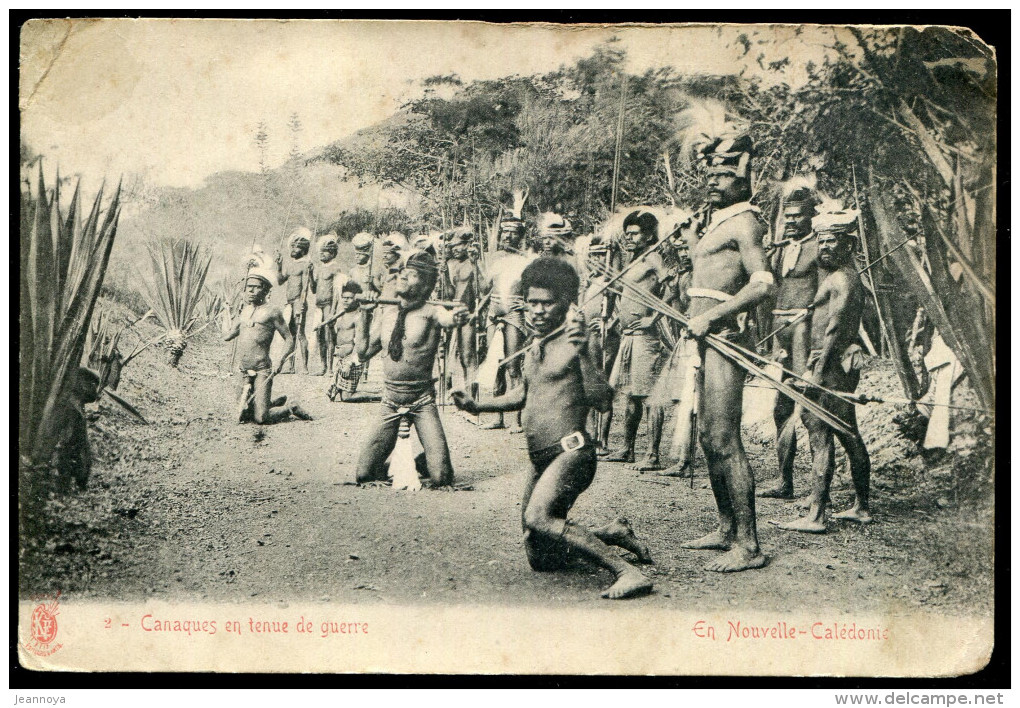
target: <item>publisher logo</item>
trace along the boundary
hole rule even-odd
[[[44,601],[34,607],[30,616],[29,637],[27,642],[22,645],[30,652],[43,656],[50,655],[62,647],[61,643],[54,644],[58,630],[57,616],[59,612],[58,593],[52,600]]]

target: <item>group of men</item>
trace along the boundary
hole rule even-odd
[[[487,427],[523,427],[531,466],[521,509],[528,560],[536,571],[562,568],[575,555],[610,570],[616,579],[602,596],[617,599],[649,592],[652,582],[610,546],[630,551],[638,563],[652,562],[648,549],[623,518],[591,531],[566,519],[576,499],[592,483],[598,459],[634,464],[636,439],[643,417],[650,427],[649,451],[637,468],[675,476],[683,470],[662,468],[660,448],[666,404],[686,405],[703,450],[719,518],[717,529],[684,544],[685,548],[723,551],[705,567],[721,573],[759,568],[767,563],[758,545],[754,478],[740,438],[744,385],[753,371],[736,352],[757,353],[747,327],[748,314],[774,300],[775,347],[786,382],[800,391],[798,404],[780,392],[775,409],[781,484],[761,496],[792,498],[793,423],[798,409],[809,433],[813,460],[808,515],[779,525],[792,530],[823,533],[834,465],[834,435],[848,452],[856,498],[853,508],[835,517],[868,523],[870,463],[850,404],[841,394],[855,389],[861,363],[855,347],[865,295],[853,261],[856,213],[815,214],[816,196],[805,191],[791,194],[785,202],[783,238],[772,244],[772,259],[763,241],[769,229],[751,199],[751,141],[742,136],[716,139],[703,147],[707,203],[668,234],[653,211],[639,209],[625,216],[619,254],[607,242],[574,254],[570,221],[552,212],[540,215],[531,241],[520,213],[503,218],[496,250],[481,268],[475,234],[467,227],[412,241],[393,233],[382,244],[382,263],[373,269],[374,238],[364,233],[353,237],[357,263],[346,275],[335,266],[336,240],[319,244],[319,263],[308,263],[310,233],[291,237],[289,260],[278,259],[276,268],[251,267],[246,283],[247,306],[229,337],[240,337],[242,379],[255,371],[254,421],[271,422],[302,411],[271,406],[268,346],[276,331],[287,349],[277,371],[302,337],[308,289],[316,295],[315,323],[332,325],[319,340],[323,372],[334,367],[350,393],[370,359],[382,353],[383,390],[379,417],[366,437],[357,465],[357,483],[384,480],[401,425],[414,427],[423,449],[428,478],[436,485],[453,484],[454,472],[436,401],[437,357],[456,353],[460,382],[450,397],[464,412],[500,416]],[[501,359],[492,396],[481,395],[478,385],[477,327],[484,327],[489,348]],[[608,450],[608,423],[616,395],[626,398],[623,447]],[[263,309],[271,285],[287,283],[287,309]],[[818,405],[843,423],[837,430],[818,413]],[[692,449],[680,466],[691,464]]]

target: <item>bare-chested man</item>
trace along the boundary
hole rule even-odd
[[[348,274],[350,280],[357,283],[362,289],[362,293],[366,295],[377,293],[372,265],[374,242],[372,235],[366,232],[359,232],[353,237],[351,242],[354,249],[355,261]]]
[[[391,299],[395,298],[398,287],[398,278],[401,270],[404,257],[404,252],[408,247],[408,241],[402,234],[395,232],[386,236],[382,245],[382,267],[374,276],[374,283],[373,288],[383,298]]]
[[[520,281],[521,275],[532,258],[522,251],[525,228],[522,220],[514,216],[506,216],[501,222],[496,256],[490,265],[483,291],[489,294],[487,334],[487,342],[494,343],[497,330],[502,329],[503,344],[502,349],[498,354],[501,359],[517,352],[523,347],[529,336],[525,323],[524,311],[525,305]],[[499,397],[520,384],[520,365],[521,359],[517,357],[498,368],[493,394]],[[504,414],[500,412],[497,422],[483,427],[487,429],[501,429],[505,427]],[[521,432],[519,413],[510,432]]]
[[[811,228],[811,220],[815,213],[816,198],[813,192],[805,187],[788,194],[785,200],[783,237],[773,245],[777,248],[772,268],[778,276],[776,307],[773,311],[773,327],[778,330],[775,335],[778,362],[784,367],[801,376],[805,373],[810,346],[810,307],[817,290],[818,275],[816,238]],[[781,479],[778,486],[759,492],[759,497],[789,499],[793,497],[793,469],[796,450],[796,422],[793,418],[795,402],[781,393],[777,394],[773,415],[777,433],[776,441]]]
[[[820,283],[815,297],[810,331],[811,349],[808,361],[808,381],[841,392],[853,392],[859,383],[862,352],[856,341],[865,304],[865,293],[860,277],[853,265],[853,251],[857,212],[850,211],[818,215],[812,223],[818,236],[817,246]],[[784,529],[823,534],[826,529],[825,512],[829,502],[829,491],[834,472],[834,437],[838,437],[848,457],[856,499],[851,508],[832,517],[866,524],[873,520],[869,510],[870,476],[871,468],[869,455],[858,429],[854,404],[809,386],[805,393],[850,427],[854,434],[839,433],[808,411],[803,412],[802,419],[809,433],[812,455],[812,489],[807,516],[779,525]]]
[[[357,468],[357,483],[385,479],[386,471],[385,462],[395,446],[401,418],[406,417],[413,423],[425,454],[429,475],[435,486],[452,484],[454,474],[446,439],[435,400],[435,382],[433,370],[440,341],[440,329],[455,327],[467,318],[467,309],[447,310],[427,303],[439,275],[435,258],[428,251],[410,254],[400,272],[395,290],[401,305],[388,307],[374,317],[369,330],[364,319],[356,330],[357,353],[356,364],[360,364],[381,351],[387,351],[388,355],[383,364],[384,382],[380,421],[369,435],[360,455]]]
[[[561,570],[573,553],[613,572],[616,581],[601,594],[608,599],[622,599],[649,592],[653,585],[638,569],[621,558],[609,545],[619,546],[637,555],[641,562],[650,562],[648,550],[634,535],[627,521],[620,518],[594,533],[566,519],[576,499],[593,482],[598,457],[584,425],[590,408],[607,409],[613,394],[588,343],[588,333],[581,313],[575,308],[564,330],[532,345],[525,356],[522,384],[501,397],[480,402],[460,391],[453,393],[457,405],[470,413],[523,410],[525,430],[532,467],[521,506],[526,551],[532,568],[540,571]],[[533,324],[541,337],[556,331],[566,320],[579,286],[579,278],[571,265],[557,258],[543,257],[529,264],[522,274],[522,285]]]
[[[280,283],[286,283],[286,305],[283,311],[283,315],[291,335],[296,341],[297,355],[300,359],[302,372],[307,373],[308,343],[305,330],[307,311],[307,297],[309,286],[311,262],[309,255],[312,234],[310,230],[304,227],[298,227],[288,239],[289,257],[285,260],[281,253],[277,254],[278,279]],[[282,373],[294,373],[296,369],[295,361],[291,359]]]
[[[334,380],[326,395],[333,401],[338,395],[342,401],[349,399],[356,391],[365,366],[354,355],[356,348],[356,331],[361,319],[357,297],[363,293],[362,287],[356,282],[348,280],[340,289],[334,309],[342,313],[332,325],[334,331],[336,367]]]
[[[315,297],[315,310],[311,324],[316,330],[316,340],[320,363],[320,369],[313,375],[322,376],[328,372],[332,373],[334,344],[333,328],[329,326],[318,327],[335,315],[335,302],[338,298],[339,290],[348,279],[336,258],[338,251],[338,242],[336,236],[329,234],[320,239],[317,243],[319,254],[319,263],[310,268],[310,288]]]
[[[296,403],[286,406],[286,397],[272,399],[272,380],[295,349],[294,338],[280,309],[265,302],[278,274],[263,268],[251,268],[248,273],[244,293],[245,304],[238,313],[238,320],[226,336],[224,341],[238,340],[236,358],[238,365],[236,392],[238,404],[246,406],[241,416],[242,421],[251,420],[259,424],[271,424],[287,420],[292,416],[310,420],[310,416]],[[282,359],[274,371],[270,355],[270,346],[276,332],[284,339],[285,349]],[[251,394],[246,394],[249,381],[254,378]],[[239,400],[246,395],[251,399],[244,401]]]
[[[774,281],[761,242],[767,229],[756,208],[750,204],[750,139],[743,137],[716,139],[702,151],[707,164],[708,201],[711,208],[703,230],[695,227],[688,236],[693,265],[691,286],[687,292],[691,298],[689,331],[697,339],[711,332],[725,339],[747,343],[740,316],[774,292]],[[699,409],[700,438],[719,515],[718,528],[705,536],[682,544],[688,548],[722,550],[726,552],[705,566],[710,571],[729,572],[763,567],[767,561],[759,549],[755,511],[754,480],[741,440],[743,386],[747,372],[707,346],[698,347],[703,361]],[[701,219],[692,219],[692,225],[702,225]]]
[[[610,381],[618,393],[623,392],[627,396],[623,447],[605,459],[609,462],[626,462],[641,471],[661,470],[660,449],[664,415],[664,408],[656,403],[649,405],[649,397],[667,359],[668,351],[664,349],[658,331],[660,316],[633,294],[627,287],[623,287],[617,307],[622,339]],[[622,280],[630,283],[655,297],[662,297],[667,272],[660,253],[647,251],[658,241],[659,222],[653,213],[639,210],[627,215],[624,221],[624,245],[630,255],[630,262],[641,261],[622,276]],[[642,417],[648,408],[649,444],[646,458],[635,465],[635,444]]]
[[[474,312],[478,302],[479,283],[477,266],[469,259],[469,248],[474,240],[473,231],[468,227],[459,227],[450,234],[449,258],[446,264],[446,292],[449,299],[463,303],[468,312]],[[477,374],[478,364],[475,320],[471,319],[456,330],[456,338],[457,360],[461,370],[461,380],[465,389],[477,393]]]

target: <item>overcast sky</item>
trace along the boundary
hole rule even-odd
[[[32,22],[22,30],[20,101],[23,139],[66,172],[82,172],[90,181],[143,171],[153,182],[196,187],[207,175],[225,169],[258,170],[258,154],[252,138],[262,119],[270,127],[270,166],[281,164],[290,148],[287,120],[296,111],[302,123],[301,149],[306,150],[333,141],[385,117],[418,92],[417,81],[430,75],[456,73],[466,80],[549,71],[585,55],[616,33],[628,53],[630,71],[671,63],[680,71],[724,73],[740,70],[734,52],[720,52],[717,30],[709,27],[601,29],[527,25],[498,26],[475,23],[292,21],[58,21]],[[790,30],[780,30],[776,44],[794,41]]]

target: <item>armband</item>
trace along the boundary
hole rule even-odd
[[[749,280],[750,283],[759,282],[772,287],[775,283],[775,279],[774,274],[770,271],[756,271],[751,274]]]

